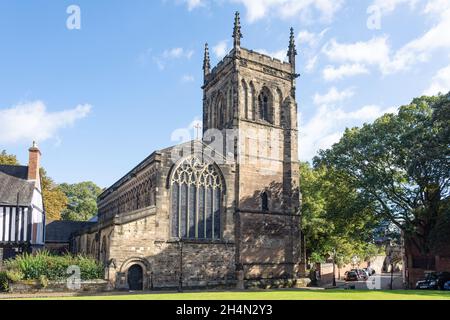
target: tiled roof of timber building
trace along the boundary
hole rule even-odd
[[[0,165],[0,205],[12,205],[27,206],[31,205],[33,193],[35,188],[35,181],[27,181],[28,167],[26,166],[20,166]]]

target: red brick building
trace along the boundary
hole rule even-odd
[[[405,240],[404,269],[404,280],[409,288],[415,288],[416,282],[425,278],[426,274],[430,272],[441,272],[445,271],[450,272],[450,244],[441,248],[435,252],[430,254],[422,254],[418,249],[411,241]]]

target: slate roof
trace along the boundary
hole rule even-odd
[[[27,181],[28,170],[28,166],[18,166],[0,165],[0,205],[11,205],[30,206],[32,201],[33,194],[35,187],[35,181]]]
[[[47,220],[46,231],[46,242],[63,242],[68,243],[72,234],[96,223],[89,222],[67,221],[53,221]]]

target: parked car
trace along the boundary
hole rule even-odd
[[[418,281],[416,284],[416,289],[440,290],[444,290],[444,287],[447,282],[450,282],[450,272],[433,272],[428,274],[427,275],[425,279],[425,280]]]
[[[351,272],[355,272],[357,274],[358,280],[362,280],[366,281],[369,277],[367,273],[362,269],[352,269]]]
[[[366,281],[370,276],[367,270],[365,269],[360,269],[360,276],[362,279]]]
[[[345,273],[345,281],[358,281],[359,279],[358,274],[356,272],[352,271],[349,271]]]
[[[447,281],[444,285],[444,290],[450,291],[450,281]]]
[[[376,274],[376,271],[373,269],[369,267],[370,268],[366,268],[362,269],[367,272],[366,273],[369,275],[367,276],[372,276]]]

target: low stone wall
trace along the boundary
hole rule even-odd
[[[271,279],[249,280],[245,280],[245,289],[264,289],[287,288],[305,288],[310,284],[311,280],[308,278],[301,278],[297,279]]]
[[[81,281],[81,288],[77,290],[71,289],[68,288],[66,281],[50,281],[47,287],[43,288],[38,281],[22,281],[9,284],[9,292],[14,293],[41,293],[64,292],[101,292],[110,291],[113,289],[108,281],[102,280],[93,280],[89,281]]]

